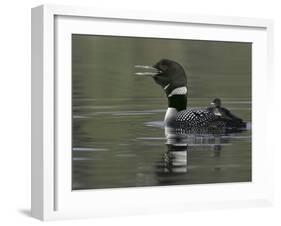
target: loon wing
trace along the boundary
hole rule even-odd
[[[188,110],[180,111],[177,116],[176,121],[181,124],[179,125],[191,127],[200,126],[208,126],[209,124],[210,123],[214,121],[218,118],[214,113],[207,109],[190,109]]]

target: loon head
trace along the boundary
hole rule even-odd
[[[221,100],[219,98],[215,98],[210,104],[210,108],[209,108],[215,115],[220,116],[221,116],[221,117],[225,115],[225,111],[224,113],[223,108],[221,108]]]
[[[175,89],[182,87],[187,87],[187,81],[185,72],[182,66],[178,63],[174,61],[166,59],[162,59],[153,66],[155,68],[160,71],[153,78],[155,82],[161,86],[165,91],[168,97]]]
[[[140,75],[145,75],[152,76],[152,77],[156,83],[162,87],[166,93],[167,96],[171,96],[172,92],[178,88],[182,88],[185,87],[185,89],[181,90],[182,94],[187,94],[187,81],[185,72],[182,66],[178,63],[174,61],[167,59],[162,59],[154,65],[152,66],[146,66],[138,65],[134,66],[142,69],[151,70],[148,72],[139,72],[135,74]]]
[[[210,104],[211,107],[216,108],[220,108],[221,106],[221,100],[219,98],[215,98]]]
[[[178,63],[174,61],[166,59],[162,59],[154,65],[152,66],[135,65],[135,67],[150,71],[142,72],[137,72],[136,75],[142,75],[151,76],[157,84],[161,86],[165,92],[168,99],[168,107],[173,108],[179,111],[186,109],[187,95],[187,81],[185,72],[182,66]]]

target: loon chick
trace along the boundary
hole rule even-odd
[[[143,75],[152,76],[155,82],[161,86],[164,90],[168,99],[168,109],[167,109],[164,121],[166,126],[171,127],[192,128],[213,126],[212,127],[232,126],[236,126],[240,127],[243,123],[243,121],[237,117],[233,115],[230,111],[225,108],[222,108],[220,99],[216,98],[211,104],[210,106],[206,108],[186,109],[187,105],[187,81],[185,72],[182,66],[176,62],[166,59],[162,59],[152,67],[148,66],[135,65],[139,68],[152,70],[150,72],[136,73],[138,75]]]
[[[241,119],[233,114],[227,109],[223,107],[221,107],[221,100],[218,98],[217,98],[213,100],[210,105],[214,108],[214,113],[219,116],[220,116],[220,120],[225,122],[225,126],[228,127],[246,127],[246,123]]]

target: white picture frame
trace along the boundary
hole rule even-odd
[[[267,113],[265,109],[269,109],[271,102],[266,100],[270,97],[272,90],[273,24],[271,20],[249,18],[172,14],[163,13],[122,11],[93,9],[67,6],[44,5],[32,9],[32,187],[31,213],[33,217],[43,220],[49,220],[135,214],[171,211],[181,211],[199,209],[238,207],[249,207],[271,205],[273,200],[273,179],[269,176],[272,172],[273,152],[266,140],[260,138],[265,137],[267,129]],[[253,181],[248,183],[238,183],[199,185],[190,185],[138,188],[106,189],[79,191],[71,191],[69,166],[71,166],[69,161],[70,155],[68,137],[60,134],[70,134],[69,113],[69,101],[61,102],[60,98],[68,99],[71,81],[70,59],[71,47],[69,43],[71,33],[79,33],[111,35],[123,35],[147,37],[170,37],[185,38],[187,33],[178,31],[178,26],[190,32],[189,38],[198,39],[238,41],[248,41],[253,42],[253,137]],[[146,29],[133,29],[136,25]],[[130,34],[125,32],[130,29]],[[267,151],[265,156],[262,151]]]

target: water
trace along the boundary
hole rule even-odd
[[[246,121],[251,123],[251,44],[247,43],[215,42],[204,41],[106,37],[98,36],[73,35],[72,50],[73,109],[72,189],[85,189],[188,184],[195,184],[251,181],[251,129],[236,133],[224,134],[220,135],[208,134],[194,135],[190,134],[180,143],[174,145],[168,144],[164,134],[163,120],[167,106],[167,101],[163,91],[155,84],[151,78],[135,76],[134,65],[150,65],[155,63],[163,57],[175,60],[183,65],[187,72],[189,88],[188,107],[205,107],[214,97],[220,97],[224,106]]]

